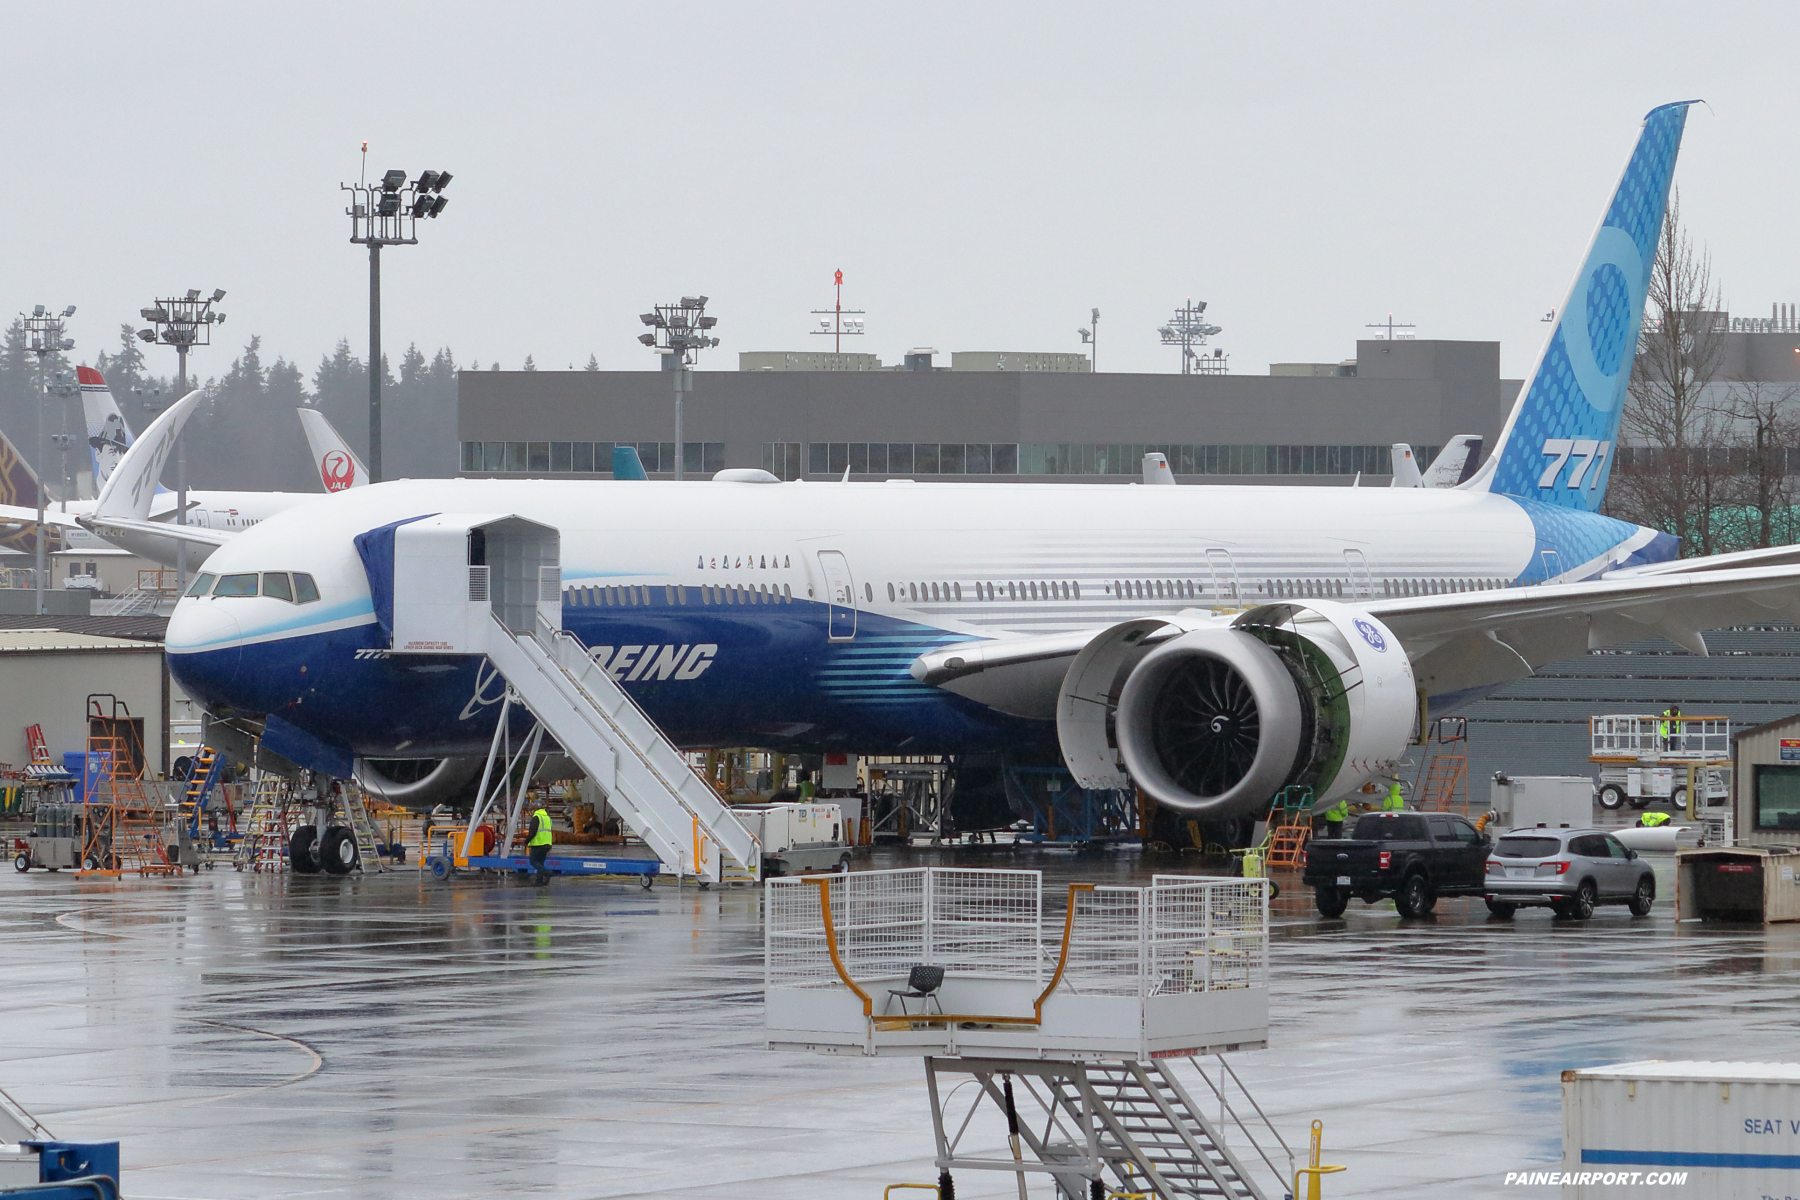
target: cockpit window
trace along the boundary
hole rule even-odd
[[[216,578],[212,573],[199,573],[185,595],[189,597],[198,597],[205,596],[211,588]]]
[[[293,573],[294,594],[293,598],[296,603],[310,603],[320,599],[320,594],[311,575],[303,573]]]
[[[214,597],[254,597],[258,595],[258,575],[254,573],[227,574],[220,578],[213,592]]]
[[[271,572],[262,574],[262,594],[266,597],[292,601],[293,597],[288,574],[284,572],[278,573]]]

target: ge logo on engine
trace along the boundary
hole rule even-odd
[[[1386,642],[1380,631],[1371,622],[1357,618],[1354,622],[1355,627],[1363,639],[1374,649],[1378,652],[1386,652]]]

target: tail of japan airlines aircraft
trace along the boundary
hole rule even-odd
[[[369,476],[366,467],[323,413],[312,407],[301,407],[298,412],[310,448],[313,465],[317,471],[325,491],[332,493],[367,484]]]
[[[1660,106],[1645,116],[1642,132],[1545,345],[1502,434],[1495,456],[1465,487],[1585,512],[1597,511],[1604,497],[1673,172],[1690,101]]]

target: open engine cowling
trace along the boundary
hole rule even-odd
[[[1071,666],[1058,716],[1066,761],[1084,787],[1121,786],[1125,774],[1157,802],[1184,812],[1226,818],[1262,808],[1285,786],[1305,785],[1322,801],[1347,793],[1394,766],[1408,743],[1415,723],[1417,699],[1410,664],[1396,637],[1376,618],[1346,606],[1323,601],[1259,606],[1223,623],[1200,625],[1145,652],[1146,621],[1128,623],[1102,634]],[[1096,715],[1111,707],[1110,729]]]

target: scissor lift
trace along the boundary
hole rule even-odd
[[[1265,1046],[1268,1020],[1268,894],[1265,880],[1157,875],[1148,888],[1071,884],[1064,911],[1044,923],[1041,874],[1035,871],[919,868],[767,881],[765,1009],[768,1047],[840,1055],[919,1055],[924,1061],[942,1189],[956,1170],[978,1169],[1051,1176],[1066,1197],[1119,1192],[1161,1197],[1220,1196],[1259,1200],[1281,1195],[1293,1172],[1293,1156],[1267,1119],[1253,1132],[1248,1117],[1262,1114],[1221,1057],[1217,1082],[1204,1070],[1177,1072],[1178,1060]],[[1010,1159],[976,1151],[969,1131],[984,1106],[1018,1132]]]
[[[1705,790],[1693,807],[1715,807],[1729,799],[1728,773],[1718,770],[1731,762],[1731,722],[1724,716],[1665,716],[1654,714],[1609,714],[1590,717],[1590,761],[1600,765],[1597,797],[1603,808],[1616,809],[1627,803],[1636,810],[1663,800],[1679,809],[1689,808],[1690,781]]]

